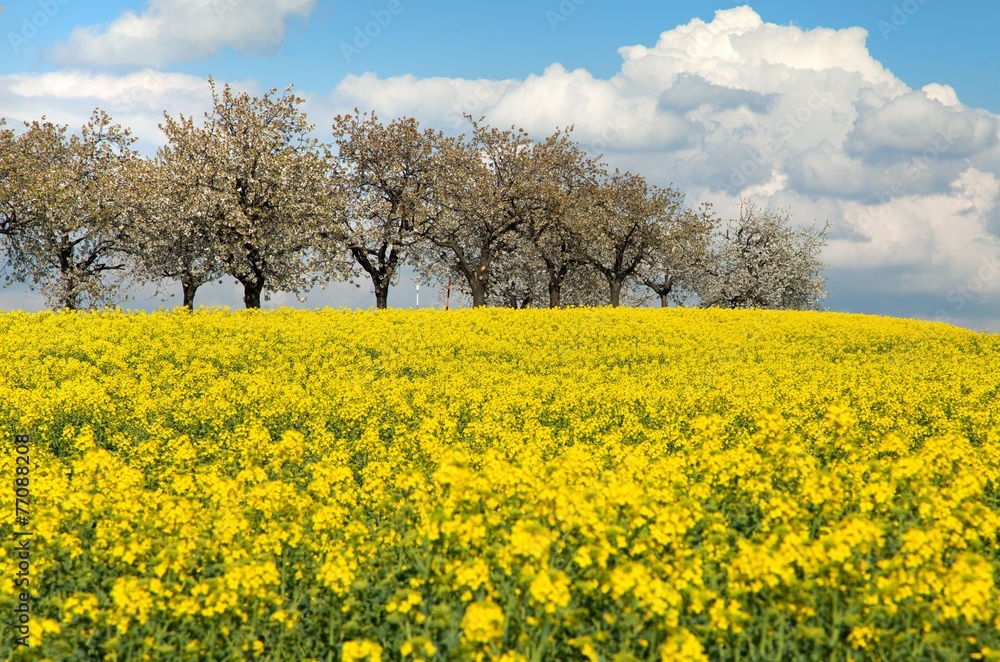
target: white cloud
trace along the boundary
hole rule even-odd
[[[856,154],[894,156],[899,155],[908,156],[932,153],[943,158],[965,157],[980,152],[994,145],[997,140],[997,118],[983,111],[966,109],[958,104],[953,89],[950,95],[945,92],[942,85],[928,92],[924,90],[911,92],[887,101],[867,93],[859,102],[859,117],[847,141],[847,148]],[[948,106],[938,99],[947,100]]]
[[[704,106],[709,106],[715,110],[738,108],[742,106],[756,113],[767,113],[778,96],[774,94],[764,94],[714,84],[695,74],[681,73],[660,96],[659,101],[660,108],[681,112],[688,112]]]
[[[956,91],[951,86],[933,83],[924,86],[922,90],[926,95],[930,99],[936,100],[946,107],[959,108],[963,107],[958,98]]]
[[[85,123],[94,109],[99,107],[109,113],[114,121],[130,128],[139,139],[139,148],[150,154],[162,143],[163,136],[158,127],[165,112],[173,116],[181,113],[198,117],[211,107],[211,91],[206,79],[185,74],[159,72],[147,69],[125,75],[64,70],[39,74],[16,74],[0,75],[0,98],[4,99],[3,115],[13,124],[39,119],[43,116],[56,123],[68,125],[71,130],[76,130]],[[254,91],[255,86],[250,82],[231,82],[235,89]]]
[[[707,24],[698,19],[663,33],[654,47],[631,46],[618,49],[624,59],[622,74],[636,83],[661,89],[682,73],[695,73],[715,84],[747,89],[750,85],[763,92],[787,92],[790,84],[805,74],[812,78],[816,72],[841,71],[886,95],[905,90],[905,86],[869,55],[865,46],[867,32],[861,28],[838,30],[819,28],[810,30],[764,23],[751,8],[745,6],[716,12],[714,20]]]
[[[856,241],[842,239],[832,242],[827,257],[839,266],[859,269],[892,266],[905,266],[910,268],[900,274],[900,287],[907,292],[942,293],[971,265],[996,252],[1000,245],[990,234],[986,223],[1000,196],[1000,180],[995,173],[984,173],[970,166],[957,176],[947,191],[935,194],[910,193],[872,205],[855,202],[843,202],[843,217],[845,222],[857,230]],[[1000,290],[1000,278],[991,289]]]
[[[445,129],[461,129],[464,125],[463,114],[467,113],[478,118],[488,108],[494,108],[507,90],[514,85],[515,81],[472,80],[443,78],[431,78],[421,79],[408,75],[382,79],[370,73],[359,75],[347,75],[335,88],[329,97],[319,101],[319,105],[330,108],[331,112],[349,111],[357,106],[363,109],[375,109],[380,116],[387,119],[407,115],[430,119],[430,124]]]
[[[315,0],[154,0],[149,0],[143,12],[126,11],[108,25],[80,27],[74,29],[67,41],[53,47],[49,53],[57,63],[74,66],[92,66],[112,68],[159,67],[168,62],[196,59],[212,55],[226,46],[245,52],[271,51],[282,43],[288,18],[295,16],[306,18],[316,5]]]

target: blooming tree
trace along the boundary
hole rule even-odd
[[[825,266],[818,258],[826,242],[827,226],[820,230],[790,226],[790,212],[760,208],[749,201],[743,201],[739,219],[731,220],[716,238],[707,266],[696,289],[703,305],[731,308],[818,309],[826,294],[823,270]]]
[[[407,252],[419,238],[419,230],[438,217],[441,208],[432,202],[432,192],[440,177],[443,162],[435,156],[442,139],[440,132],[420,129],[415,118],[400,118],[383,125],[374,113],[361,114],[356,108],[354,115],[339,115],[334,118],[333,132],[338,149],[338,170],[334,178],[338,192],[334,230],[321,242],[327,257],[339,274],[339,254],[346,248],[354,262],[353,271],[360,269],[372,280],[377,308],[386,308],[389,286],[397,279],[399,265],[415,257]]]
[[[624,288],[635,279],[642,265],[653,260],[664,244],[667,224],[674,215],[681,213],[683,194],[671,188],[662,189],[651,185],[641,176],[617,170],[603,177],[589,193],[592,212],[581,219],[577,229],[581,236],[580,247],[582,258],[604,277],[608,287],[610,306],[619,306]]]
[[[203,128],[194,126],[192,118],[182,116],[177,119],[167,117],[161,128],[168,138],[168,144],[159,149],[155,159],[143,160],[137,166],[142,174],[136,178],[144,184],[134,203],[136,221],[128,230],[128,244],[137,277],[158,283],[164,279],[179,281],[182,288],[183,306],[193,308],[195,294],[200,286],[218,278],[223,274],[222,252],[217,243],[216,229],[221,217],[225,173],[215,169],[211,155],[212,139]]]
[[[243,287],[245,307],[258,309],[267,290],[283,290],[299,294],[318,281],[320,263],[314,246],[320,233],[328,232],[332,207],[329,183],[330,151],[309,135],[313,129],[300,107],[304,100],[294,95],[289,87],[279,96],[275,88],[260,97],[234,92],[227,84],[220,94],[212,80],[213,105],[201,128],[183,119],[165,125],[170,149],[182,156],[200,150],[201,166],[172,170],[171,175],[179,191],[204,188],[196,204],[210,206],[215,249],[223,271],[237,280]],[[205,177],[205,168],[214,175]]]
[[[492,281],[494,263],[499,257],[516,249],[519,229],[528,217],[543,205],[543,195],[537,183],[536,164],[531,157],[532,141],[522,129],[499,130],[466,116],[472,126],[472,136],[442,140],[439,155],[441,162],[434,202],[442,208],[434,222],[426,225],[419,233],[426,244],[423,272],[439,279],[446,273],[453,273],[462,279],[471,297],[473,307],[485,306]]]
[[[124,249],[124,234],[129,223],[129,202],[135,187],[133,164],[138,157],[132,146],[135,140],[129,130],[114,123],[104,111],[96,109],[79,134],[68,134],[68,127],[43,120],[26,123],[26,130],[17,136],[5,128],[0,134],[0,233],[7,260],[5,277],[7,282],[27,282],[31,288],[38,287],[51,307],[74,309],[115,304],[122,292],[123,280],[114,276],[123,274],[127,264]]]
[[[695,209],[688,209],[663,217],[663,234],[660,244],[640,266],[637,272],[639,280],[657,295],[661,307],[666,307],[671,299],[679,303],[686,301],[695,291],[697,279],[709,261],[711,240],[719,224],[719,218],[714,214],[711,203],[704,203]]]

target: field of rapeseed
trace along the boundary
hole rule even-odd
[[[23,659],[554,660],[959,660],[1000,658],[1000,337],[928,323],[838,314],[707,310],[479,311],[101,313],[0,315],[0,423],[4,485],[0,490],[0,534],[13,550],[17,432],[30,436],[31,648],[16,651]],[[15,655],[16,561],[11,550],[0,591],[0,659]]]

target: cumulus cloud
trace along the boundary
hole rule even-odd
[[[211,90],[205,79],[179,73],[165,73],[147,69],[125,75],[76,71],[58,71],[39,74],[16,74],[0,75],[0,98],[4,99],[4,114],[11,123],[26,122],[39,119],[44,115],[48,120],[77,129],[87,121],[93,109],[100,108],[109,113],[114,121],[130,128],[140,140],[139,147],[151,154],[164,138],[157,125],[163,121],[164,112],[171,114],[199,115],[211,108]],[[253,84],[246,82],[232,82],[236,89],[253,89]]]
[[[684,113],[706,105],[716,110],[744,107],[752,112],[760,114],[768,112],[777,98],[776,94],[763,94],[746,90],[741,90],[711,83],[700,76],[686,73],[678,76],[670,87],[661,94],[659,100],[659,108]]]
[[[406,115],[419,117],[434,126],[444,129],[460,130],[464,125],[463,114],[469,114],[478,118],[486,109],[495,107],[500,99],[516,81],[474,80],[443,78],[429,78],[419,79],[411,75],[407,75],[383,79],[370,73],[359,75],[347,75],[321,104],[337,112],[346,111],[356,107],[376,110],[381,117],[392,118]]]
[[[212,55],[227,45],[242,52],[270,51],[280,45],[284,37],[286,23],[290,17],[308,17],[317,0],[212,0],[208,2],[196,0],[149,0],[143,12],[126,11],[108,25],[75,28],[66,42],[55,45],[49,55],[59,64],[111,68],[160,67],[169,62],[195,59]]]
[[[910,156],[933,152],[944,158],[958,158],[978,153],[995,145],[997,141],[997,118],[983,111],[967,109],[958,104],[953,89],[949,95],[939,86],[928,91],[924,90],[914,91],[889,100],[878,99],[869,91],[858,100],[858,116],[845,147],[852,153],[868,156]]]
[[[930,195],[917,192],[900,196],[875,205],[843,202],[843,219],[864,236],[861,242],[832,241],[826,258],[839,266],[861,271],[893,266],[907,267],[898,272],[896,286],[899,292],[946,294],[954,284],[968,277],[968,271],[983,260],[1000,253],[1000,244],[990,236],[989,221],[1000,196],[1000,180],[995,173],[984,173],[971,166],[957,176],[947,191]],[[1000,292],[1000,277],[987,286],[991,292]]]

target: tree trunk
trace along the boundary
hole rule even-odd
[[[375,289],[376,301],[376,309],[382,310],[387,308],[387,302],[389,285],[388,280],[386,280],[377,284]]]
[[[488,266],[481,261],[477,271],[469,276],[468,278],[473,301],[472,304],[474,308],[486,306],[486,299],[487,287],[486,274]]]
[[[78,306],[78,294],[74,292],[76,285],[76,280],[73,270],[73,251],[64,238],[59,249],[59,255],[61,278],[61,285],[63,290],[60,302],[64,309],[69,310],[75,310]]]
[[[608,279],[610,292],[610,303],[612,307],[619,307],[621,292],[623,283],[619,280],[613,277]]]
[[[657,294],[659,297],[662,309],[668,307],[668,297],[673,288],[674,278],[670,274],[666,274],[662,282],[657,281],[650,278],[643,279],[643,283]]]
[[[449,249],[455,253],[457,271],[465,278],[469,286],[472,297],[472,304],[473,308],[486,306],[487,280],[487,273],[491,258],[488,245],[484,247],[480,257],[476,260],[467,259],[464,250],[457,244],[452,242],[441,246]],[[449,294],[448,299],[450,299],[450,287],[451,281],[449,277]],[[446,311],[449,303],[446,299]]]
[[[384,269],[378,268],[366,261],[362,266],[367,270],[372,281],[376,299],[376,310],[387,309],[388,290],[391,278],[384,276]]]
[[[369,256],[369,252],[362,246],[351,247],[351,251],[355,260],[369,275],[372,281],[376,297],[376,309],[386,309],[389,287],[395,273],[399,257],[399,253],[394,249],[389,249],[387,244],[382,244],[375,256],[378,262],[373,262]]]
[[[475,279],[470,280],[470,285],[472,296],[472,305],[474,308],[479,307],[484,307],[486,304],[486,292],[485,283]]]
[[[61,286],[62,291],[59,297],[61,306],[66,310],[76,310],[78,307],[78,294],[74,294],[75,285],[75,281],[72,274],[63,274]]]
[[[246,309],[260,309],[261,305],[261,296],[264,284],[264,279],[247,279],[240,282],[244,285],[244,301]]]
[[[561,307],[561,283],[550,280],[548,285],[549,299],[549,308],[557,308]]]
[[[198,285],[195,284],[191,278],[186,277],[182,279],[183,301],[183,306],[189,310],[193,310],[193,305]]]

